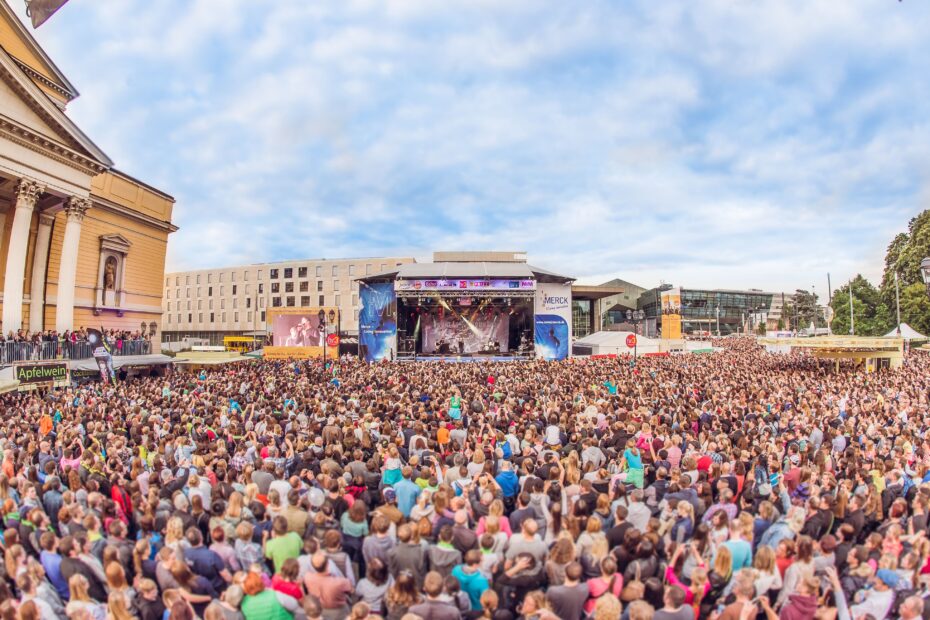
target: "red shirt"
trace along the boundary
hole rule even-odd
[[[274,575],[272,579],[272,589],[282,593],[293,597],[299,601],[303,596],[303,592],[301,588],[297,583],[286,581],[279,575]]]

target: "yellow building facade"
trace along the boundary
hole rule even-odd
[[[67,104],[79,94],[47,56],[5,1],[0,0],[0,282],[3,334],[49,330],[63,331],[87,327],[139,331],[144,322],[151,333],[160,329],[166,248],[170,233],[177,229],[171,222],[174,198],[115,169],[111,160],[66,115]]]

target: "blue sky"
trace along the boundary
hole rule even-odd
[[[435,249],[510,249],[528,252],[532,263],[594,283],[617,276],[649,287],[663,281],[686,286],[825,290],[828,270],[835,284],[857,271],[877,279],[887,243],[919,211],[930,206],[930,1],[757,0],[532,2],[521,0],[342,0],[338,2],[226,0],[72,0],[35,35],[83,95],[68,108],[71,116],[125,171],[175,195],[177,231],[169,242],[169,270],[294,258],[399,255],[427,259]]]

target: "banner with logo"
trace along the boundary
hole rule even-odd
[[[535,346],[537,357],[547,360],[560,360],[565,359],[569,356],[571,336],[571,284],[538,283],[536,288],[534,325],[535,329]]]
[[[682,339],[681,292],[681,288],[674,288],[661,293],[662,315],[662,323],[661,334],[663,339]]]
[[[15,377],[20,385],[20,390],[29,389],[42,385],[67,386],[70,382],[69,368],[67,362],[23,362],[14,365]]]
[[[371,362],[387,359],[393,360],[396,356],[397,312],[396,296],[393,282],[371,283],[360,282],[359,289],[361,307],[359,313],[359,356],[366,361]]]
[[[100,373],[101,381],[106,384],[110,381],[115,381],[116,376],[113,364],[111,350],[101,330],[90,328],[87,331],[87,340],[92,348],[94,358],[98,366]]]

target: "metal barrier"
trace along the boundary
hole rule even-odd
[[[87,341],[80,341],[75,343],[55,341],[24,342],[7,341],[0,343],[0,366],[10,365],[15,362],[30,361],[39,361],[65,359],[87,359],[93,357],[93,348]],[[151,342],[142,340],[130,340],[111,343],[111,353],[115,356],[123,356],[146,355],[151,353]]]

